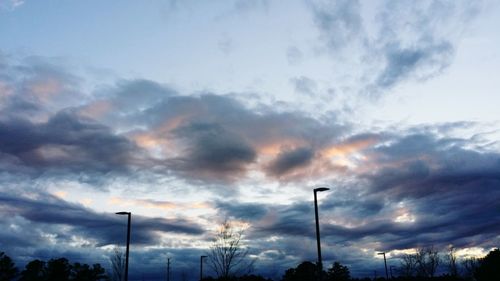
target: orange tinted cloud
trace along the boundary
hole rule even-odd
[[[377,140],[373,138],[368,139],[358,140],[341,144],[326,148],[322,151],[322,155],[326,157],[330,157],[343,156],[357,152],[362,150],[368,147],[373,145]]]
[[[81,109],[80,109],[79,113],[82,115],[92,118],[98,118],[103,116],[112,110],[113,106],[110,101],[106,100],[99,100],[87,105]]]
[[[176,209],[190,209],[188,210],[197,209],[207,209],[212,208],[211,204],[205,202],[185,203],[181,203],[168,201],[164,201],[149,199],[130,199],[115,197],[110,199],[109,203],[113,205],[136,205],[140,207],[159,209],[169,210]]]
[[[189,115],[184,115],[182,116],[178,116],[174,118],[166,120],[158,126],[147,131],[135,132],[132,134],[131,139],[139,146],[146,149],[160,149],[160,151],[166,150],[174,150],[175,143],[169,138],[169,133],[180,126],[189,118]]]
[[[62,91],[63,87],[63,85],[58,80],[53,78],[50,78],[45,80],[36,82],[30,86],[30,90],[40,101],[45,102],[49,102],[51,98],[52,97],[58,94]]]
[[[259,145],[256,149],[257,150],[259,154],[264,155],[271,156],[275,156],[285,150],[291,150],[295,148],[307,146],[307,142],[303,140],[289,138],[291,139],[286,139],[272,140],[263,144]]]

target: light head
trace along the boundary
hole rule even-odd
[[[316,188],[315,187],[314,192],[321,192],[330,190],[329,188],[323,187],[318,187],[320,188]]]

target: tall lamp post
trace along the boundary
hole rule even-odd
[[[115,214],[120,215],[127,215],[128,217],[127,236],[126,256],[125,271],[125,281],[128,281],[128,274],[129,256],[129,252],[130,238],[131,220],[131,212],[118,212]]]
[[[383,255],[385,268],[386,278],[387,281],[389,279],[388,274],[386,259],[386,253],[384,252],[379,252],[378,255]]]
[[[314,198],[315,212],[316,230],[317,246],[318,260],[318,264],[319,278],[321,281],[322,268],[323,270],[322,263],[321,249],[320,236],[319,222],[318,213],[317,196],[317,192],[321,192],[329,190],[329,188],[323,187],[319,187],[321,188],[316,188],[312,191],[314,191]]]
[[[203,259],[208,257],[204,255],[203,255],[201,256],[200,257],[200,281],[202,281],[203,277]]]

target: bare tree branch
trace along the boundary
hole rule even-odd
[[[253,261],[249,261],[247,258],[248,253],[248,249],[242,245],[242,240],[243,231],[240,229],[235,229],[231,223],[226,220],[221,226],[213,242],[207,255],[209,258],[209,264],[219,278],[227,279],[234,276],[250,272],[253,266]]]

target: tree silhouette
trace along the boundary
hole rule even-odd
[[[37,260],[30,261],[25,267],[25,268],[21,273],[21,277],[18,281],[39,281],[46,280],[46,271],[45,266],[46,266],[45,262],[37,259]]]
[[[245,274],[252,270],[253,261],[247,261],[248,250],[242,243],[242,229],[235,229],[231,223],[226,220],[221,226],[213,242],[207,255],[209,259],[209,265],[216,273],[219,279],[227,280],[239,274]]]
[[[438,266],[440,263],[440,258],[438,253],[432,245],[431,247],[421,248],[417,249],[417,253],[416,253],[415,257],[417,268],[417,273],[419,276],[432,278],[435,274]]]
[[[477,268],[479,264],[478,259],[477,259],[473,257],[469,257],[463,260],[462,261],[462,265],[464,273],[464,276],[469,279],[472,279]]]
[[[99,265],[101,264],[94,264],[91,268],[89,265],[85,264],[75,263],[72,267],[70,280],[81,281],[101,281],[109,280],[109,277],[105,274],[105,270]]]
[[[8,281],[13,280],[16,276],[18,271],[13,262],[12,259],[3,252],[0,252],[0,281]]]
[[[413,254],[405,254],[401,257],[401,261],[400,270],[401,274],[406,277],[411,277],[415,274],[417,266],[416,256]]]
[[[477,281],[489,281],[500,280],[500,251],[498,248],[489,252],[484,258],[480,259],[479,264],[475,271],[474,276]]]
[[[328,269],[328,271],[327,276],[329,281],[346,281],[350,280],[350,272],[347,266],[342,265],[337,262],[332,263],[332,267]]]
[[[305,261],[300,264],[295,268],[291,268],[287,270],[286,270],[285,274],[282,278],[282,281],[316,281],[317,269],[317,265],[308,261]]]
[[[123,253],[117,249],[115,249],[113,255],[110,260],[111,260],[112,272],[112,280],[115,281],[122,281],[124,277],[125,263],[125,257]]]
[[[448,266],[449,274],[454,277],[458,276],[457,258],[456,256],[455,249],[454,247],[450,247],[449,250],[448,255],[447,253],[446,259]]]
[[[28,263],[22,272],[19,281],[105,281],[109,280],[104,268],[102,268],[100,264],[95,264],[92,266],[85,264],[78,263],[70,264],[66,258],[60,258],[58,259],[52,259],[47,263],[40,260],[34,260]]]
[[[48,280],[53,281],[65,281],[69,280],[70,275],[71,271],[71,266],[69,262],[66,258],[59,258],[57,259],[52,259],[47,263],[46,274]]]

